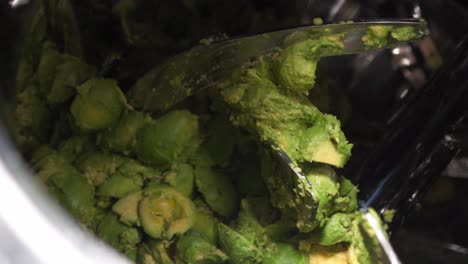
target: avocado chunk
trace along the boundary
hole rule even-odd
[[[302,93],[306,93],[315,86],[316,69],[318,62],[321,56],[329,54],[339,53],[343,48],[343,43],[339,37],[323,37],[321,38],[308,38],[299,41],[295,40],[293,44],[290,45],[281,52],[279,61],[280,61],[279,69],[277,75],[278,79],[278,83],[280,87]]]
[[[170,164],[177,161],[182,162],[188,159],[197,148],[200,143],[198,117],[185,110],[175,110],[168,113],[162,117],[146,125],[140,129],[137,135],[136,153],[140,160],[158,167],[169,167]]]
[[[233,184],[227,176],[221,172],[207,166],[197,166],[194,171],[196,186],[211,209],[221,215],[227,218],[233,217],[235,215],[238,205],[238,197]]]
[[[390,35],[392,28],[391,26],[379,25],[375,25],[377,26],[370,26],[367,30],[366,34],[362,37],[362,41],[366,47],[373,48],[381,48],[387,45],[389,33]]]
[[[207,130],[208,135],[207,135],[205,140],[204,145],[210,153],[212,157],[216,164],[222,167],[226,167],[229,163],[234,150],[237,135],[236,130],[229,121],[228,117],[220,114],[217,114],[208,124]]]
[[[120,221],[126,224],[131,225],[135,225],[140,226],[140,223],[138,215],[138,206],[143,196],[141,191],[138,191],[127,195],[118,200],[112,207],[113,212],[120,216]]]
[[[130,193],[141,189],[143,185],[143,179],[137,175],[137,176],[130,177],[119,172],[111,176],[104,181],[104,183],[99,186],[97,191],[97,195],[101,196],[105,196],[117,198],[121,198]]]
[[[248,241],[247,239],[237,232],[229,227],[221,223],[218,224],[219,242],[223,250],[229,257],[229,261],[234,264],[253,264],[262,262],[262,253],[253,243]]]
[[[52,84],[49,89],[46,95],[46,98],[49,104],[54,105],[60,104],[65,102],[71,98],[76,92],[76,88],[87,80],[93,77],[97,72],[96,68],[87,64],[79,59],[71,56],[64,56],[64,60],[61,64],[56,67],[55,72],[55,77]]]
[[[95,214],[96,212],[93,186],[88,183],[84,177],[82,177],[75,167],[74,167],[65,159],[55,151],[51,151],[36,162],[33,167],[37,172],[39,177],[54,195],[71,214],[78,219],[85,225],[89,227],[93,223]]]
[[[352,146],[347,140],[340,128],[341,124],[335,117],[322,113],[309,101],[304,92],[290,91],[285,91],[278,82],[281,74],[274,74],[278,62],[273,58],[260,57],[249,67],[233,74],[230,79],[220,84],[220,97],[232,109],[230,118],[234,125],[246,129],[254,135],[258,135],[261,141],[271,141],[285,152],[294,163],[298,164],[304,162],[318,162],[325,163],[342,168],[349,158]],[[289,81],[284,80],[283,86],[290,86]],[[314,84],[310,79],[304,87]],[[291,81],[297,79],[291,77]]]
[[[168,251],[170,246],[171,246],[172,242],[165,240],[152,240],[152,239],[147,243],[146,243],[141,247],[146,255],[144,259],[145,260],[147,264],[173,264],[175,263],[170,256]]]
[[[316,229],[311,233],[309,238],[312,243],[328,246],[340,243],[341,242],[351,242],[352,238],[351,227],[352,229],[352,223],[355,217],[355,214],[337,213],[331,216],[324,226]]]
[[[37,68],[37,72],[36,77],[40,86],[41,91],[49,104],[54,105],[60,104],[65,102],[69,99],[76,93],[75,89],[76,87],[95,75],[97,71],[95,67],[89,65],[77,58],[69,55],[60,54],[54,44],[50,42],[46,42],[43,46],[40,62]]]
[[[159,183],[162,179],[161,171],[150,166],[143,164],[137,160],[128,158],[123,158],[123,162],[118,168],[118,172],[122,173],[128,177],[133,178],[135,177],[150,181],[151,182],[155,182]]]
[[[127,110],[122,116],[117,125],[113,127],[109,130],[104,131],[98,135],[98,143],[102,148],[121,153],[127,155],[131,154],[134,150],[136,142],[136,137],[139,130],[149,122],[150,122],[151,118],[144,113],[132,110]]]
[[[141,242],[142,237],[141,233],[135,228],[130,227],[125,225],[119,221],[117,215],[111,212],[109,212],[100,222],[97,228],[97,235],[106,242],[110,245],[115,248],[119,251],[125,254],[132,259],[135,260],[136,256],[136,245]]]
[[[17,106],[15,111],[16,125],[17,123],[16,139],[21,149],[25,152],[29,152],[33,150],[41,144],[46,142],[51,125],[51,112],[45,100],[41,97],[37,88],[34,84],[27,87],[21,92],[17,94]]]
[[[209,207],[200,200],[195,201],[197,209],[196,215],[196,219],[194,225],[189,232],[196,233],[208,242],[216,246],[218,240],[218,236],[217,225],[218,222],[214,216],[212,211],[208,208]]]
[[[98,151],[94,151],[78,157],[76,161],[77,167],[87,180],[95,186],[99,186],[105,182],[108,177],[116,173],[118,169],[125,161],[119,156],[106,153]]]
[[[227,261],[228,257],[225,253],[218,249],[212,244],[208,242],[204,239],[197,233],[193,233],[189,231],[189,232],[185,234],[180,237],[177,243],[177,253],[180,257],[185,263],[198,264],[214,264],[223,263]]]
[[[196,214],[196,210],[192,201],[174,189],[169,187],[156,187],[143,190],[143,198],[140,203],[138,209],[138,213],[142,227],[146,234],[156,239],[170,239],[177,234],[183,234],[194,225]]]
[[[293,246],[289,244],[283,243],[276,243],[271,245],[267,248],[265,254],[264,252],[263,264],[287,264],[291,263],[300,264],[309,264],[309,257],[301,252]]]
[[[342,176],[340,176],[340,180],[339,197],[335,199],[334,204],[334,211],[337,212],[354,212],[358,207],[357,197],[358,189],[351,181]]]
[[[334,201],[338,196],[339,187],[339,180],[333,168],[329,165],[321,164],[311,165],[304,169],[304,173],[307,179],[311,184],[314,197],[318,198],[318,208],[316,216],[315,221],[319,226],[323,226],[323,225],[327,220],[329,215],[333,209]]]
[[[240,234],[247,240],[252,243],[254,243],[263,239],[262,236],[264,232],[264,227],[260,223],[252,210],[251,205],[247,199],[243,199],[241,202],[240,211],[237,218],[237,226],[236,231]]]
[[[191,197],[193,192],[194,186],[194,175],[192,166],[188,164],[182,163],[184,164],[179,164],[173,165],[172,170],[168,172],[165,176],[165,180],[168,184],[181,193],[188,197]]]
[[[365,218],[363,213],[356,215],[353,221],[351,231],[352,237],[350,245],[348,249],[348,260],[350,264],[368,264],[375,263],[377,260],[385,258],[385,253],[384,253],[379,241],[376,236],[376,233]],[[374,210],[370,208],[369,212],[372,216],[381,230],[384,230],[383,224],[379,216]]]
[[[115,80],[109,79],[90,79],[77,88],[77,95],[74,99],[70,108],[70,111],[75,121],[75,123],[82,131],[94,131],[109,128],[117,124],[120,119],[123,112],[126,107],[126,99]]]
[[[92,152],[95,148],[94,143],[91,137],[85,136],[74,136],[61,142],[58,148],[58,153],[70,162],[74,162],[78,157],[84,153]]]
[[[64,59],[64,56],[58,52],[56,47],[54,43],[47,41],[42,45],[41,54],[40,60],[38,66],[37,64],[36,77],[42,94],[47,94],[48,90],[52,87],[52,83],[53,83],[57,66],[61,64]]]

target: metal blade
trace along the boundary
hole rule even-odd
[[[146,111],[153,113],[162,113],[189,96],[203,89],[214,86],[231,75],[233,70],[248,62],[253,58],[271,53],[279,48],[285,48],[293,42],[300,40],[328,37],[338,37],[343,40],[343,49],[331,51],[321,56],[336,56],[357,53],[394,46],[399,43],[411,41],[422,36],[426,27],[425,22],[414,20],[386,20],[384,21],[371,21],[301,27],[230,39],[208,45],[200,45],[174,57],[150,71],[136,82],[130,91],[131,104]],[[362,39],[370,29],[378,29],[378,27],[390,27],[394,30],[404,28],[410,28],[414,33],[408,38],[398,40],[391,36],[387,36],[385,41],[373,46],[366,45]]]
[[[318,207],[318,199],[315,199],[312,189],[312,185],[307,179],[299,167],[293,163],[286,153],[269,140],[261,144],[262,156],[262,176],[271,194],[271,200],[274,205],[281,210],[292,211],[296,216],[298,228],[302,231],[312,231],[316,226],[315,219]]]
[[[394,250],[381,226],[380,221],[374,214],[369,211],[362,211],[362,218],[363,220],[359,222],[359,228],[364,238],[364,242],[367,249],[369,251],[372,263],[379,264],[402,264]]]

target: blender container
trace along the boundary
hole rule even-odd
[[[415,43],[402,45],[393,49],[363,54],[324,59],[319,66],[318,73],[332,80],[334,88],[343,100],[341,109],[328,109],[342,119],[345,134],[355,146],[351,160],[342,173],[359,185],[361,201],[383,213],[388,209],[398,209],[395,219],[390,225],[394,231],[405,221],[405,217],[410,214],[421,197],[466,142],[463,137],[465,107],[463,101],[467,99],[467,44],[468,20],[463,5],[454,0],[438,1],[357,1],[345,0],[329,1],[307,0],[285,1],[265,1],[253,0],[260,9],[269,8],[279,16],[289,16],[294,18],[286,26],[310,24],[315,17],[322,17],[325,22],[354,19],[388,18],[425,18],[428,22],[430,31],[428,36]],[[46,192],[36,181],[13,141],[11,132],[14,125],[15,89],[15,78],[22,42],[27,34],[27,29],[38,1],[12,0],[0,2],[0,60],[0,116],[2,121],[0,127],[0,263],[130,263],[105,244],[82,230],[79,226]],[[112,76],[125,86],[129,85],[163,58],[151,51],[151,46],[144,42],[135,49],[124,47],[111,47],[121,52],[121,60],[104,60],[91,51],[85,51],[87,58],[103,66],[103,74]],[[98,38],[106,38],[116,21],[97,12],[93,20],[102,31],[88,30],[92,25],[78,25],[91,32],[83,35],[83,42],[89,43]],[[237,19],[235,25],[227,28],[216,28],[217,32],[204,32],[199,36],[208,37],[224,31],[233,36],[276,29],[285,25],[258,25],[247,31],[241,20]],[[198,38],[179,44],[166,54],[174,54],[195,45]],[[183,22],[185,18],[175,12],[175,23]],[[76,16],[79,21],[80,10],[76,10]]]

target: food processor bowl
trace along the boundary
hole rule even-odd
[[[0,263],[10,264],[25,263],[78,263],[82,264],[103,263],[130,263],[127,259],[87,232],[53,200],[35,178],[14,143],[15,78],[23,40],[27,35],[31,18],[39,0],[12,0],[0,2],[0,61],[0,140]],[[411,107],[410,103],[426,83],[435,70],[426,67],[419,43],[404,45],[392,51],[379,51],[374,53],[326,59],[320,63],[318,73],[328,74],[347,97],[344,111],[336,114],[343,114],[345,131],[356,144],[353,157],[343,173],[361,185],[366,189],[360,198],[369,198],[382,183],[378,175],[358,175],[359,170],[390,124],[395,126],[390,117],[404,110],[402,106]],[[421,15],[417,1],[402,0],[398,1],[332,1],[299,0],[286,3],[282,1],[271,1],[272,9],[295,14],[297,21],[296,25],[309,24],[314,17],[323,17],[326,23],[339,20],[390,17],[407,18]],[[128,52],[127,63],[120,66],[115,75],[119,76],[122,83],[132,83],[126,70],[133,69],[140,73],[147,71],[154,63],[149,47],[143,46],[139,49]],[[456,145],[430,168],[424,167],[424,173],[430,172],[430,178],[439,173],[456,153]],[[382,159],[390,157],[395,159],[387,162],[396,162],[396,153],[389,153],[378,157]],[[444,43],[444,52],[450,51],[449,43]],[[247,33],[237,30],[242,27],[236,27],[232,34]],[[376,168],[381,164],[379,160],[371,164]],[[424,189],[420,188],[416,194],[420,195]],[[452,38],[452,42],[457,43],[460,39]],[[143,57],[147,57],[146,61],[139,61]],[[423,43],[432,43],[430,39]],[[264,5],[264,1],[256,1]],[[376,178],[370,180],[367,176]]]

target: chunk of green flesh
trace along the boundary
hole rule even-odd
[[[280,147],[295,163],[306,162],[318,162],[330,164],[342,168],[350,156],[352,145],[348,142],[340,128],[340,122],[333,116],[321,113],[307,98],[305,94],[315,83],[315,69],[322,52],[328,54],[330,49],[339,49],[341,43],[338,38],[327,38],[320,41],[315,40],[299,42],[273,55],[265,55],[250,64],[238,69],[232,76],[220,84],[220,96],[231,108],[231,120],[234,124],[260,136],[263,141],[270,140]],[[309,71],[302,71],[298,76],[296,68],[307,67]],[[304,86],[295,90],[296,86]],[[301,79],[307,79],[301,83]]]
[[[185,263],[202,264],[211,264],[222,263],[228,260],[228,256],[220,250],[214,245],[210,243],[205,240],[201,236],[196,233],[189,232],[180,238],[177,243],[177,248],[178,254]]]
[[[136,258],[136,245],[141,241],[142,237],[139,231],[135,228],[130,227],[125,225],[119,221],[117,216],[111,212],[102,219],[97,228],[97,235],[102,239],[118,250],[126,255],[131,258]]]
[[[408,41],[419,37],[423,34],[418,31],[413,27],[409,26],[397,27],[385,25],[378,25],[374,26],[370,26],[367,30],[366,34],[362,38],[363,43],[366,47],[371,48],[383,48],[387,46],[390,37],[398,41]]]
[[[138,215],[138,206],[143,196],[141,191],[129,194],[124,197],[120,199],[112,206],[112,210],[118,215],[120,216],[120,221],[129,225],[135,225],[140,226],[140,223]]]
[[[234,230],[224,224],[220,223],[218,226],[219,240],[220,245],[223,250],[229,257],[230,262],[234,264],[248,264],[261,263],[262,259],[262,253],[253,243],[249,241],[240,234]]]
[[[238,205],[238,196],[235,190],[234,185],[227,176],[221,172],[207,166],[197,166],[194,171],[195,177],[195,183],[198,189],[211,209],[221,215],[227,218],[230,218],[235,215]]]
[[[309,257],[303,253],[299,251],[293,246],[289,244],[281,243],[273,244],[271,247],[267,248],[267,252],[264,254],[265,256],[262,263],[265,264],[287,264],[291,263],[300,264],[309,264]]]
[[[138,210],[138,214],[142,227],[146,234],[156,239],[170,239],[177,234],[183,234],[194,225],[196,214],[196,210],[192,201],[174,189],[169,187],[157,187],[155,188],[150,188],[143,191],[143,198],[139,204]]]

